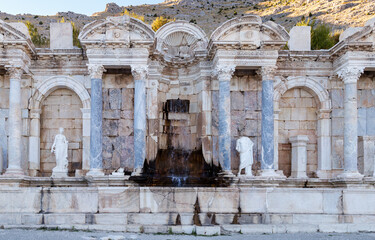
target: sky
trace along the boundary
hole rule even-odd
[[[54,15],[58,12],[64,12],[71,11],[82,14],[91,15],[95,12],[104,11],[106,4],[110,2],[114,2],[120,6],[138,5],[145,4],[154,4],[164,2],[164,0],[0,0],[0,11],[5,12],[11,14],[21,14],[28,13],[36,15]]]

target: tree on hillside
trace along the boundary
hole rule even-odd
[[[143,15],[139,15],[133,12],[131,12],[126,9],[125,9],[123,13],[120,14],[123,15],[129,15],[127,16],[132,17],[142,21],[145,22],[145,17]]]
[[[328,49],[334,46],[338,41],[339,36],[340,32],[337,32],[333,33],[328,25],[324,24],[320,24],[316,25],[315,20],[311,21],[309,20],[311,19],[306,19],[302,17],[301,21],[296,24],[296,26],[310,26],[311,28],[311,49],[313,50]]]
[[[167,23],[175,21],[175,19],[169,19],[165,18],[162,16],[158,17],[153,21],[153,22],[151,26],[152,28],[155,32],[161,27]]]
[[[43,36],[38,33],[38,29],[29,21],[26,21],[25,23],[27,27],[32,41],[36,47],[45,47],[49,45],[49,39]]]

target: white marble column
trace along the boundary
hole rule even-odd
[[[10,175],[24,175],[24,172],[21,166],[22,138],[22,124],[21,101],[21,78],[24,70],[20,67],[12,67],[12,66],[6,69],[9,73],[10,77],[9,108],[9,113],[8,124],[9,134],[8,157],[8,167],[5,174]]]
[[[289,138],[289,140],[292,146],[292,151],[291,172],[291,177],[294,178],[307,178],[306,172],[307,164],[307,146],[308,140],[309,142],[308,136],[302,135],[297,135],[299,136],[294,136]]]
[[[232,176],[231,165],[231,107],[230,86],[230,82],[235,69],[235,65],[218,65],[216,68],[216,72],[218,77],[219,83],[219,160],[222,165],[223,174],[228,176]]]
[[[364,68],[354,67],[346,67],[337,73],[339,77],[343,80],[345,86],[344,107],[344,172],[337,177],[346,179],[354,178],[356,179],[364,177],[358,172],[357,162],[358,152],[358,135],[357,131],[358,127],[357,116],[357,82],[361,75],[364,71]]]
[[[258,72],[262,78],[262,115],[261,134],[262,154],[261,165],[261,169],[260,176],[263,177],[281,177],[276,171],[274,160],[275,143],[274,138],[274,103],[273,99],[274,93],[274,75],[277,68],[276,66],[266,66],[261,68]]]
[[[317,176],[320,178],[330,178],[331,176],[331,148],[331,121],[330,114],[331,110],[319,110],[317,116],[318,114],[317,138],[318,144],[318,163]]]
[[[82,116],[82,143],[83,147],[82,154],[82,170],[84,173],[89,171],[90,169],[90,122],[91,116],[90,118],[91,113],[91,109],[85,108],[81,108]]]
[[[90,134],[90,170],[87,175],[95,176],[99,176],[104,175],[103,169],[102,150],[102,113],[103,109],[102,96],[102,76],[105,71],[104,67],[101,65],[92,64],[88,64],[88,68],[91,79],[91,111]]]
[[[40,118],[41,110],[39,109],[33,109],[31,110],[30,111],[30,126],[29,147],[29,175],[34,177],[37,176],[40,169]]]
[[[146,156],[146,84],[148,72],[148,65],[132,65],[131,68],[132,74],[135,82],[134,87],[134,149],[134,171],[132,174],[134,177],[140,175],[143,171],[143,166]]]

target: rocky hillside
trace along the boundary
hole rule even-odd
[[[147,23],[151,24],[154,19],[159,16],[163,16],[171,18],[186,20],[198,24],[209,36],[214,29],[227,20],[237,16],[250,13],[260,15],[264,21],[271,20],[276,22],[289,29],[296,24],[300,20],[302,16],[307,17],[314,18],[319,22],[324,22],[330,25],[335,29],[344,29],[350,26],[362,26],[366,21],[375,16],[375,0],[166,0],[163,3],[151,5],[125,6],[119,6],[114,3],[107,4],[103,12],[94,13],[92,16],[88,16],[71,12],[60,12],[52,16],[41,16],[26,14],[11,15],[0,11],[0,19],[7,21],[29,21],[38,27],[40,33],[48,37],[49,33],[49,23],[58,21],[63,17],[68,21],[73,21],[77,26],[81,28],[90,21],[112,15],[118,15],[126,9],[140,15],[144,15]]]

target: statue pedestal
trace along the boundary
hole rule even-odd
[[[61,178],[68,177],[68,171],[66,170],[67,171],[55,170],[53,169],[51,177],[54,178]]]

